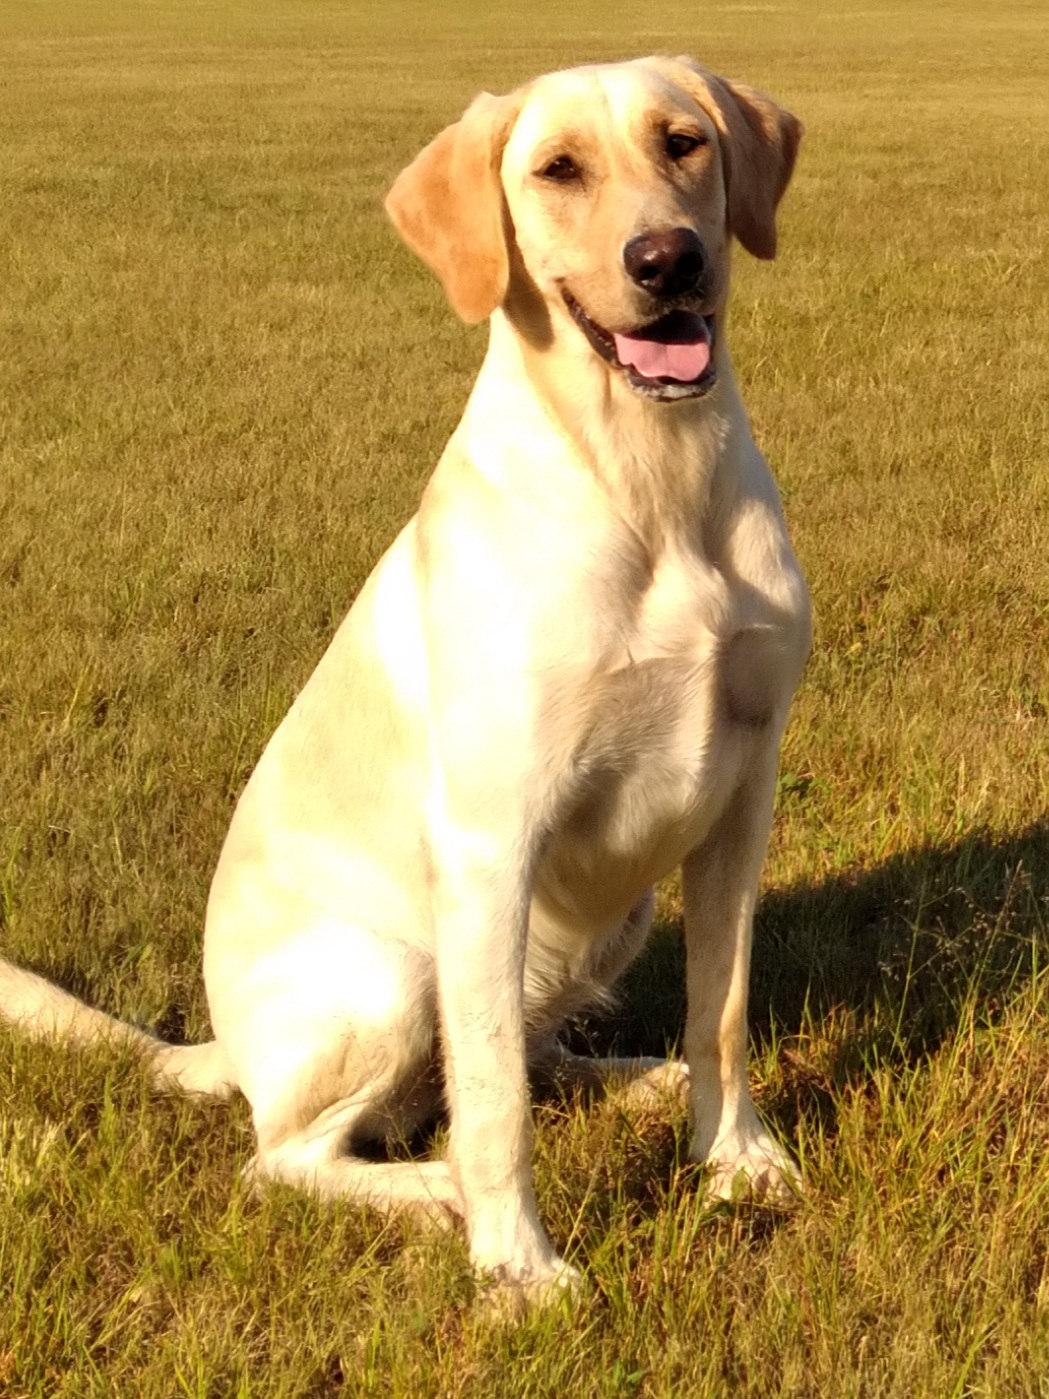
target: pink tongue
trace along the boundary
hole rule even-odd
[[[669,379],[684,383],[696,380],[704,373],[710,363],[711,353],[709,339],[705,336],[691,340],[669,342],[653,339],[614,334],[617,355],[623,366],[632,366],[641,377],[652,379]]]

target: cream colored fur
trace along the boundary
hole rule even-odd
[[[713,1193],[789,1191],[797,1172],[756,1116],[746,1082],[746,1008],[752,913],[770,825],[779,740],[809,644],[809,607],[770,473],[752,438],[733,378],[724,329],[731,234],[760,257],[775,251],[775,209],[792,170],[800,127],[770,100],[680,60],[654,59],[547,75],[507,98],[483,97],[399,176],[387,204],[396,227],[440,276],[455,307],[469,320],[491,316],[489,350],[468,403],[414,517],[388,549],[264,754],[238,803],[208,903],[204,966],[215,1044],[173,1051],[5,964],[0,969],[0,1012],[33,1030],[130,1039],[155,1060],[160,1077],[203,1092],[239,1087],[251,1103],[257,1135],[256,1174],[390,1207],[408,1206],[462,1217],[476,1269],[531,1297],[573,1281],[540,1225],[532,1187],[529,1063],[592,1080],[627,1070],[658,1086],[689,1082],[693,1159],[708,1163]],[[599,325],[626,333],[659,313],[623,268],[626,241],[665,226],[694,229],[713,265],[704,312],[715,313],[717,385],[704,397],[661,403],[639,395],[591,347],[563,300],[567,290]],[[680,865],[684,887],[688,1004],[684,1065],[573,1060],[556,1042],[564,1017],[604,992],[641,949],[651,925],[653,884]],[[448,1159],[376,1164],[356,1153],[358,1142],[412,1131],[443,1099],[451,1115]],[[586,174],[570,190],[542,173],[566,149]],[[702,141],[688,161],[667,161],[665,133],[683,128]]]

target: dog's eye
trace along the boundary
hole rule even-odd
[[[683,159],[701,147],[707,145],[707,137],[698,134],[670,132],[666,138],[665,147],[667,155],[675,162]]]
[[[579,179],[581,175],[580,168],[570,156],[562,155],[549,162],[540,172],[543,178],[560,183],[568,183]]]

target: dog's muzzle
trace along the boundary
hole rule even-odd
[[[675,309],[629,333],[611,332],[595,322],[569,292],[563,289],[562,293],[568,310],[594,350],[610,365],[623,372],[629,385],[641,395],[661,401],[673,401],[704,396],[716,384],[717,376],[713,356],[716,329],[714,316],[682,309]]]

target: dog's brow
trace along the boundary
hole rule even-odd
[[[648,106],[644,116],[645,130],[661,132],[670,125],[693,127],[698,131],[705,130],[700,109],[695,102],[687,100],[664,99]]]

